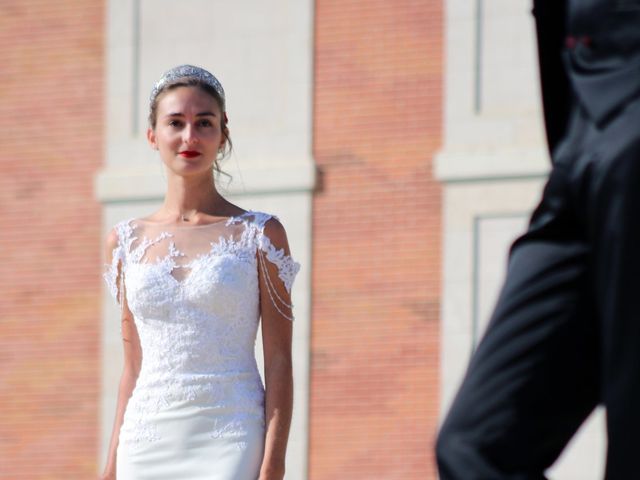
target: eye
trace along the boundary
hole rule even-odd
[[[204,127],[210,127],[212,126],[212,122],[210,120],[206,119],[203,119],[198,122],[198,124],[199,126]]]
[[[175,127],[180,127],[182,124],[181,120],[173,119],[168,122],[169,127],[170,126]]]

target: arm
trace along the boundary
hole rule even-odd
[[[285,458],[293,405],[292,346],[292,307],[290,297],[290,292],[284,282],[280,279],[278,266],[269,260],[267,253],[258,248],[258,261],[264,357],[266,391],[265,396],[265,407],[266,427],[264,455],[259,480],[280,480],[284,477],[285,467]],[[270,219],[265,226],[264,233],[277,250],[283,249],[285,256],[290,256],[285,229],[276,219]]]
[[[105,468],[100,478],[104,480],[116,479],[116,454],[120,429],[127,404],[135,386],[140,369],[142,354],[138,334],[133,317],[127,305],[122,272],[121,263],[119,263],[115,282],[118,287],[116,297],[121,307],[121,329],[124,348],[124,365],[120,380],[115,419]],[[113,252],[118,244],[117,234],[113,230],[106,239],[106,261],[111,264]]]

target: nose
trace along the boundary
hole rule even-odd
[[[188,123],[183,130],[183,139],[184,143],[190,145],[198,142],[197,132],[195,127],[192,124]]]

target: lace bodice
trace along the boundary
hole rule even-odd
[[[230,434],[241,427],[243,415],[263,418],[264,389],[257,370],[254,349],[260,313],[260,298],[268,298],[283,316],[293,320],[288,299],[294,279],[301,266],[265,235],[265,226],[270,219],[278,218],[262,212],[248,212],[213,224],[190,226],[166,226],[135,219],[124,220],[114,227],[118,240],[109,263],[105,265],[104,278],[112,295],[120,305],[129,309],[134,319],[142,350],[142,363],[136,387],[129,401],[120,437],[132,443],[151,442],[163,436],[154,428],[153,415],[185,403],[219,411],[211,425],[211,436]],[[260,296],[260,271],[263,276],[263,286],[269,294]]]

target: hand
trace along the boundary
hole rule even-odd
[[[113,471],[105,471],[100,475],[98,476],[98,480],[116,480],[116,473]]]

